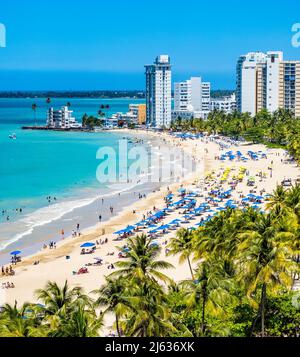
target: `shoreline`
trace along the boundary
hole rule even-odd
[[[49,227],[54,226],[58,227],[49,240],[45,239],[44,243],[50,240],[55,242],[58,246],[67,241],[73,239],[70,230],[63,240],[61,238],[58,233],[62,229],[66,230],[60,226],[60,222],[66,220],[71,221],[73,216],[77,215],[83,210],[87,211],[91,208],[96,206],[98,201],[102,199],[113,201],[117,201],[117,195],[125,196],[124,201],[121,205],[121,209],[112,217],[105,217],[106,214],[101,211],[103,218],[100,222],[89,223],[84,221],[80,223],[81,228],[81,235],[84,236],[90,232],[100,229],[105,229],[107,224],[109,226],[110,221],[124,212],[128,206],[126,203],[129,201],[129,206],[134,210],[134,206],[139,203],[139,199],[136,197],[129,197],[133,192],[141,190],[148,196],[154,192],[158,192],[170,185],[167,183],[152,183],[147,181],[147,182],[141,184],[137,183],[136,184],[130,183],[115,192],[110,193],[106,192],[104,195],[98,194],[92,197],[83,199],[91,202],[78,207],[76,207],[62,214],[59,218],[55,218],[50,222],[31,228],[33,232],[11,243],[0,252],[1,260],[0,265],[9,265],[9,251],[16,250],[23,250],[28,253],[22,256],[23,263],[29,259],[31,265],[31,257],[43,255],[44,251],[42,248],[43,242],[36,241],[36,242],[29,246],[22,247],[24,237],[25,238],[42,232],[45,226]],[[135,138],[142,139],[147,147],[146,140],[149,139],[148,131],[121,129],[116,132],[126,135],[131,139]],[[173,146],[172,142],[170,141],[166,144],[159,135],[154,132],[152,145],[162,144],[169,147]],[[40,208],[32,213],[38,212],[52,206],[46,206]],[[109,130],[109,132],[115,133],[117,130]],[[68,202],[73,202],[72,196]],[[102,206],[99,210],[103,210]],[[95,213],[95,217],[99,217]],[[63,201],[58,204],[63,204]],[[76,222],[73,222],[75,227]],[[7,262],[6,260],[5,256],[7,256]]]
[[[3,290],[5,294],[5,301],[12,304],[16,299],[19,304],[29,301],[37,301],[33,291],[39,288],[43,288],[48,281],[55,281],[61,286],[67,279],[71,287],[79,286],[88,294],[93,290],[100,287],[104,282],[104,277],[110,274],[108,266],[119,260],[117,254],[117,247],[123,244],[113,233],[118,230],[139,222],[145,214],[155,206],[160,209],[165,205],[164,198],[168,193],[166,185],[162,187],[156,192],[152,192],[145,198],[125,208],[116,216],[101,225],[97,225],[85,230],[80,238],[69,238],[58,243],[56,250],[46,250],[29,256],[16,266],[16,276],[0,278],[1,283],[14,282],[15,288]],[[285,152],[281,149],[267,149],[262,145],[242,145],[232,148],[232,150],[255,151],[267,151],[268,159],[250,160],[246,163],[240,162],[221,161],[217,158],[223,150],[220,150],[219,145],[214,142],[197,140],[189,140],[183,141],[166,134],[151,133],[151,135],[160,137],[187,151],[191,155],[199,159],[201,150],[204,150],[204,163],[205,177],[210,171],[210,176],[216,177],[207,181],[197,172],[187,176],[180,182],[167,185],[174,194],[181,186],[185,187],[198,185],[206,192],[217,183],[226,168],[233,173],[243,166],[249,170],[251,176],[258,176],[258,171],[267,171],[267,165],[274,161],[272,174],[261,180],[257,179],[257,193],[263,190],[267,193],[271,193],[284,177],[288,176],[295,180],[299,178],[300,171],[298,166],[285,162]],[[188,264],[178,265],[178,257],[166,257],[164,248],[161,250],[161,259],[173,264],[174,268],[167,270],[167,275],[175,281],[186,280],[190,275]],[[88,241],[93,242],[103,238],[108,239],[108,244],[97,246],[95,256],[103,259],[103,266],[90,265],[93,261],[93,256],[87,255],[81,255],[81,244]],[[251,189],[244,181],[239,184],[237,189],[234,193],[233,200],[238,201],[241,195],[247,195]],[[167,221],[181,217],[182,212],[175,211],[168,215]],[[82,275],[72,273],[87,265],[89,273]],[[169,231],[162,240],[169,241],[174,235],[176,231]],[[109,315],[104,325],[111,328],[112,322]],[[198,199],[198,203],[205,202],[205,196]],[[39,265],[34,265],[35,261],[39,261]],[[66,256],[71,257],[67,261]],[[227,188],[225,183],[222,187]]]

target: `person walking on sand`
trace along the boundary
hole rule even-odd
[[[102,219],[102,215],[99,215],[99,220],[101,223]]]
[[[62,228],[61,233],[62,239],[64,239],[65,233],[63,229]]]

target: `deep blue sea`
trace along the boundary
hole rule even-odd
[[[95,196],[95,192],[103,194],[113,193],[111,189],[100,184],[96,179],[96,172],[99,162],[96,158],[96,153],[99,148],[105,146],[117,147],[119,141],[124,135],[117,133],[84,133],[62,132],[26,131],[21,130],[22,125],[30,125],[35,123],[34,114],[31,108],[33,103],[37,103],[37,121],[40,126],[46,123],[46,112],[49,105],[45,99],[0,99],[0,251],[19,241],[25,235],[31,234],[35,227],[39,227],[61,217],[75,207],[83,206]],[[70,102],[75,117],[79,122],[85,113],[96,116],[102,104],[110,106],[109,110],[101,109],[107,114],[118,112],[126,112],[130,103],[144,101],[129,99],[112,99],[108,100],[96,99],[52,99],[51,106],[60,107]],[[9,139],[9,135],[14,133],[18,136],[16,140]],[[52,196],[51,203],[45,198]]]

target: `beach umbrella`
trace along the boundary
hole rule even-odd
[[[93,243],[87,242],[83,244],[79,247],[84,248],[88,248],[96,246],[95,245],[95,243]]]
[[[176,225],[181,222],[180,221],[180,220],[174,220],[170,222],[169,225]]]
[[[152,230],[148,233],[153,234],[157,233],[158,229],[153,229],[155,230]]]
[[[21,253],[21,251],[14,251],[10,253],[10,255],[14,255],[14,256],[22,254]]]
[[[124,230],[119,230],[121,231],[118,231],[113,234],[118,235],[125,233],[124,232]]]
[[[168,225],[164,225],[160,227],[159,226],[158,230],[162,230],[169,229],[170,226]]]
[[[133,226],[129,226],[125,229],[130,230],[134,230],[136,228]]]
[[[140,222],[139,221],[136,225],[135,223],[135,226],[142,226],[147,224],[147,221],[145,220]]]

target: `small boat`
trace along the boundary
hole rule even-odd
[[[17,139],[16,134],[14,133],[10,135],[9,134],[9,138],[15,140]]]

